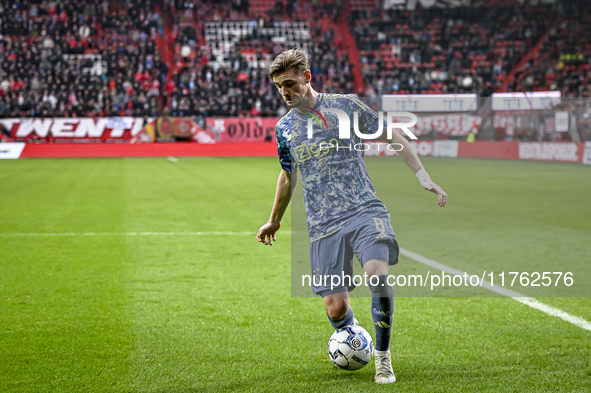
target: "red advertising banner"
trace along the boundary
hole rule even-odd
[[[203,144],[197,143],[148,143],[144,144],[106,143],[100,144],[78,143],[0,143],[0,159],[8,159],[42,157],[143,157],[192,156],[217,156],[221,157],[260,156],[277,157],[276,144],[271,142],[254,143],[248,142]],[[591,164],[591,142],[581,143],[533,142],[467,142],[436,140],[438,141],[412,141],[411,146],[420,156],[449,157],[465,157],[540,161],[573,162]],[[386,143],[376,141],[356,145],[352,148],[363,150],[367,156],[394,156],[396,152],[387,148]]]
[[[0,141],[11,142],[83,143],[138,143],[153,142],[159,140],[185,140],[204,144],[219,143],[275,142],[275,126],[279,118],[207,118],[205,128],[200,126],[192,119],[187,117],[183,118],[163,117],[155,118],[119,117],[106,118],[16,118],[0,119],[0,122],[10,134],[10,138],[3,134]]]
[[[563,142],[555,142],[551,143],[539,142],[520,142],[518,148],[519,160],[557,161],[564,162],[583,162],[583,158],[585,150],[585,143]]]
[[[437,140],[433,141],[409,141],[412,148],[419,156],[487,158],[522,160],[567,162],[587,163],[591,161],[591,143],[559,142],[494,142],[482,141],[471,143],[462,141],[444,140]],[[357,150],[364,150],[366,156],[393,156],[397,155],[398,146],[391,147],[383,141],[367,141],[353,146]]]
[[[150,142],[154,141],[154,136],[150,134],[148,124],[153,123],[153,119],[136,118],[132,117],[113,117],[111,118],[14,118],[0,119],[0,122],[10,134],[11,141],[18,142],[78,143],[98,143],[102,142],[121,143],[129,143]]]
[[[206,122],[207,131],[214,133],[215,142],[227,143],[244,142],[276,142],[275,127],[280,118],[258,118],[208,118]]]
[[[160,140],[187,140],[199,143],[273,142],[276,140],[275,127],[280,118],[207,118],[204,127],[187,117],[183,118],[164,117],[154,118],[123,117],[102,118],[16,118],[0,119],[1,123],[12,137],[4,142],[90,143],[106,142],[111,143],[142,143]],[[472,130],[479,130],[481,122],[481,117],[470,115],[447,114],[418,117],[418,123],[410,130],[416,135],[423,135],[433,131],[448,135],[465,135]],[[404,122],[403,118],[393,120]]]
[[[585,143],[567,142],[482,142],[473,143],[463,142],[459,142],[458,153],[458,157],[494,158],[499,159],[529,160],[542,161],[571,162],[583,163],[585,154]]]
[[[119,157],[277,157],[276,145],[272,143],[251,143],[213,144],[163,142],[161,143],[145,143],[141,144],[119,143],[86,144],[76,143],[37,144],[11,143],[11,145],[24,145],[24,149],[20,147],[21,151],[15,152],[12,157],[2,157],[2,146],[0,142],[0,158],[57,158],[69,158],[78,157],[82,158]]]
[[[392,156],[397,155],[397,149],[401,147],[395,145],[391,146],[380,140],[375,141],[368,141],[352,146],[357,150],[364,150],[366,156]],[[435,151],[435,141],[413,141],[415,140],[409,142],[414,151],[420,156],[433,156]]]

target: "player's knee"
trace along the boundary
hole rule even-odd
[[[369,276],[380,276],[388,274],[388,264],[383,260],[373,259],[366,262],[363,266],[365,273]]]
[[[388,275],[384,274],[380,275],[374,275],[369,277],[369,288],[372,293],[373,294],[379,297],[394,297],[394,292],[392,287],[388,283]]]
[[[332,301],[326,305],[326,310],[329,317],[334,321],[342,320],[347,315],[349,307],[348,301],[344,299],[340,298]]]
[[[342,320],[346,316],[348,311],[348,307],[344,307],[341,305],[333,305],[327,309],[327,312],[329,316],[333,321],[337,321]]]

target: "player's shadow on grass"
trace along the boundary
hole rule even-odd
[[[326,362],[326,368],[321,371],[317,369],[306,376],[309,378],[313,375],[316,381],[313,387],[310,386],[310,381],[304,377],[304,373],[299,373],[292,375],[292,381],[258,378],[254,379],[250,382],[243,381],[237,381],[219,382],[215,386],[178,388],[150,390],[146,393],[200,393],[245,392],[273,392],[284,391],[286,386],[290,386],[291,391],[307,391],[307,389],[314,388],[321,386],[339,386],[339,384],[350,383],[373,384],[375,370],[366,366],[363,370],[349,371],[335,368],[332,364]],[[298,385],[297,381],[301,381],[302,385]]]
[[[332,373],[326,373],[324,376],[323,382],[327,382],[331,383],[333,382],[337,383],[354,382],[365,383],[374,382],[374,374],[373,372],[369,374],[366,373],[350,372],[342,370],[336,370]]]

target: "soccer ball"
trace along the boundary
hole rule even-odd
[[[346,326],[335,331],[330,338],[328,345],[328,351],[332,360],[337,367],[350,371],[357,370],[368,364],[372,357],[373,353],[373,342],[371,336],[365,329],[360,326]]]

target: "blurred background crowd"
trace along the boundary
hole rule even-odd
[[[376,96],[384,94],[473,93],[486,98],[494,92],[561,90],[563,97],[589,97],[591,85],[591,1],[578,0],[538,5],[509,0],[480,1],[480,6],[441,8],[389,9],[374,1],[270,0],[135,0],[113,1],[69,0],[0,0],[0,117],[151,116],[282,116],[287,109],[267,74],[269,65],[275,54],[292,47],[303,47],[309,52],[314,86],[318,91]]]

